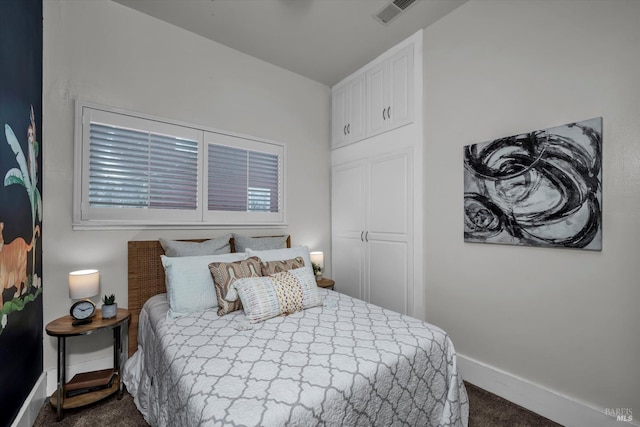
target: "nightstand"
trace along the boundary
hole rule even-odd
[[[50,403],[56,409],[58,422],[63,418],[63,410],[84,406],[105,398],[117,392],[122,396],[123,390],[123,384],[121,380],[121,367],[127,359],[127,345],[122,345],[123,337],[125,341],[128,333],[128,324],[131,316],[129,311],[125,309],[118,309],[116,317],[103,320],[101,310],[97,309],[92,321],[86,325],[72,326],[73,319],[68,315],[59,318],[50,322],[46,327],[47,335],[58,337],[57,390],[50,396]],[[115,379],[110,387],[70,397],[65,397],[66,365],[66,337],[89,335],[105,330],[113,330],[113,354]]]
[[[326,278],[322,278],[318,280],[317,281],[317,286],[323,288],[325,288],[333,290],[335,284],[334,280]]]

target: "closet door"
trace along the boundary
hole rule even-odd
[[[367,212],[367,231],[365,235],[365,243],[367,247],[367,272],[368,282],[366,300],[372,303],[404,314],[408,313],[408,298],[412,284],[412,243],[411,224],[412,206],[411,202],[412,186],[411,158],[410,151],[405,150],[370,159],[368,187],[369,200]]]
[[[365,184],[366,162],[362,160],[334,166],[332,171],[332,272],[335,283],[335,290],[360,299],[364,299],[363,290],[365,280],[364,273],[364,251],[365,209],[366,203],[365,192],[366,188]]]

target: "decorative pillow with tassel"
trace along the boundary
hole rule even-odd
[[[316,306],[322,303],[319,296],[315,278],[309,274],[307,269],[300,268],[276,273],[269,276],[246,278],[239,279],[233,282],[226,295],[226,299],[231,303],[236,303],[239,299],[242,303],[246,318],[252,323],[257,323],[281,315],[288,315],[304,309]]]

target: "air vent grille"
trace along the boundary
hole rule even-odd
[[[403,11],[405,10],[411,5],[417,1],[418,0],[396,0],[392,2],[396,6]]]
[[[405,11],[418,0],[395,0],[386,6],[379,12],[374,16],[374,18],[384,24],[388,24],[398,16]]]
[[[395,6],[395,5],[391,4],[387,6],[375,16],[378,20],[385,24],[387,24],[390,22],[403,11]]]

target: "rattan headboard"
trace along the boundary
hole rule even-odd
[[[158,239],[150,241],[128,241],[128,308],[131,314],[129,326],[128,351],[129,356],[133,355],[138,345],[137,341],[139,314],[145,302],[154,295],[166,292],[164,271],[160,256],[165,253]],[[207,239],[193,239],[184,241],[201,242]],[[286,247],[291,247],[290,235],[286,241]],[[232,253],[235,249],[233,238],[230,242]]]

